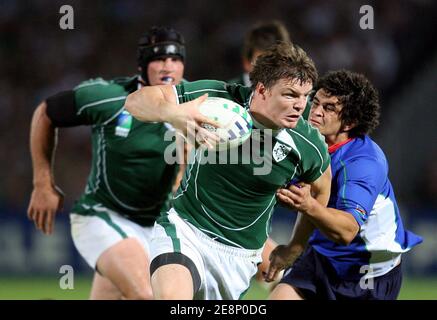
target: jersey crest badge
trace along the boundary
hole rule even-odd
[[[278,163],[279,162],[285,159],[291,150],[292,149],[291,147],[286,145],[279,142],[276,142],[272,152],[274,160]]]
[[[276,135],[277,142],[276,142],[272,152],[274,160],[278,163],[279,162],[285,159],[292,149],[298,150],[292,138],[287,132],[285,129],[279,131]]]
[[[115,129],[115,134],[116,136],[127,137],[131,128],[132,124],[132,117],[128,111],[124,110],[117,118],[117,125]]]

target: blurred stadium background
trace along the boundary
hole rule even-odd
[[[0,299],[87,299],[92,273],[79,256],[71,241],[67,212],[84,187],[90,164],[89,128],[68,129],[61,132],[56,162],[56,181],[66,193],[65,212],[58,215],[55,232],[51,237],[42,236],[25,217],[32,186],[32,176],[28,142],[30,119],[35,106],[47,96],[72,87],[84,79],[101,76],[106,78],[134,74],[136,70],[136,46],[138,37],[152,25],[172,25],[184,34],[187,44],[186,78],[192,80],[204,78],[229,79],[240,73],[240,53],[244,34],[254,22],[278,18],[288,27],[292,40],[303,47],[315,61],[321,74],[331,69],[346,68],[365,73],[379,88],[383,107],[380,127],[373,136],[386,152],[390,166],[390,174],[406,226],[425,238],[425,242],[404,257],[405,280],[400,299],[437,299],[437,108],[437,42],[433,38],[437,25],[437,2],[432,0],[336,1],[311,0],[239,1],[164,1],[119,0],[115,1],[8,1],[0,0],[0,7],[0,184]],[[287,212],[277,212],[273,225],[273,238],[280,242],[287,242],[292,226],[293,216]],[[75,290],[60,290],[59,285],[59,270],[62,265],[72,265],[75,271]],[[375,30],[362,30],[359,26],[359,7],[364,4],[372,5],[375,15]],[[59,9],[64,3],[74,7],[74,30],[60,30],[59,25]],[[266,289],[255,283],[245,298],[261,299],[266,296]]]

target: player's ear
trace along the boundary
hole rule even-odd
[[[356,123],[351,123],[349,124],[343,124],[342,127],[342,131],[344,132],[348,132],[354,128],[356,127]]]
[[[264,85],[263,83],[259,82],[258,82],[255,88],[255,91],[260,95],[263,97],[265,97],[265,96],[267,89]]]
[[[138,66],[138,71],[141,72],[142,72],[142,67],[140,66]]]

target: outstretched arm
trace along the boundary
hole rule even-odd
[[[178,105],[176,96],[172,85],[161,85],[159,86],[147,86],[128,95],[125,104],[125,109],[134,117],[143,122],[167,122],[173,125],[175,129],[182,131],[185,136],[189,136],[190,128],[199,136],[207,138],[206,140],[217,141],[217,136],[201,126],[204,124],[209,124],[215,127],[219,126],[216,122],[208,118],[199,112],[199,106],[207,99],[207,94],[199,97],[191,101]]]
[[[128,95],[125,102],[125,109],[134,117],[143,122],[172,122],[169,120],[173,120],[172,116],[179,112],[175,94],[171,85],[161,85],[159,86],[146,86]]]
[[[33,115],[30,133],[30,147],[33,169],[33,190],[28,209],[28,217],[35,222],[35,226],[40,230],[46,234],[50,234],[53,232],[55,213],[62,207],[63,201],[63,196],[62,191],[55,186],[52,166],[56,145],[57,132],[46,112],[47,105],[45,101],[38,106]]]

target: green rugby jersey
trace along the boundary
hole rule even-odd
[[[251,83],[250,78],[248,73],[243,73],[239,75],[239,76],[226,81],[227,83],[232,84],[238,84],[249,87],[251,86]]]
[[[151,225],[154,221],[168,198],[179,166],[166,164],[164,160],[164,151],[172,141],[164,141],[164,135],[167,131],[172,129],[168,124],[160,123],[144,123],[135,119],[123,108],[127,95],[138,88],[137,76],[131,78],[119,78],[107,81],[100,78],[86,81],[74,88],[76,111],[81,123],[90,125],[92,132],[92,165],[85,192],[75,204],[72,212],[83,214],[94,214],[93,205],[100,204],[142,225]]]
[[[269,233],[271,215],[276,202],[275,194],[277,189],[291,181],[313,182],[329,167],[330,159],[324,139],[317,130],[311,127],[304,119],[300,118],[296,128],[278,130],[270,136],[272,144],[266,143],[268,131],[253,132],[251,138],[238,148],[237,164],[219,164],[222,152],[209,151],[200,149],[196,150],[194,162],[188,166],[180,187],[173,200],[174,207],[181,217],[212,238],[229,245],[249,249],[258,249],[262,247]],[[248,109],[252,93],[250,88],[218,81],[204,80],[176,85],[179,103],[190,101],[206,93],[210,96],[230,99]],[[267,174],[255,175],[254,170],[265,165],[256,162],[251,152],[247,152],[247,144],[262,146],[258,150],[260,155],[270,159],[271,171]],[[216,158],[216,163],[205,163],[204,159]],[[166,223],[165,214],[157,221]]]
[[[303,113],[302,114],[302,118],[306,120],[310,119],[309,118],[310,113],[312,104],[312,99],[314,92],[314,90],[308,97],[306,105]]]

